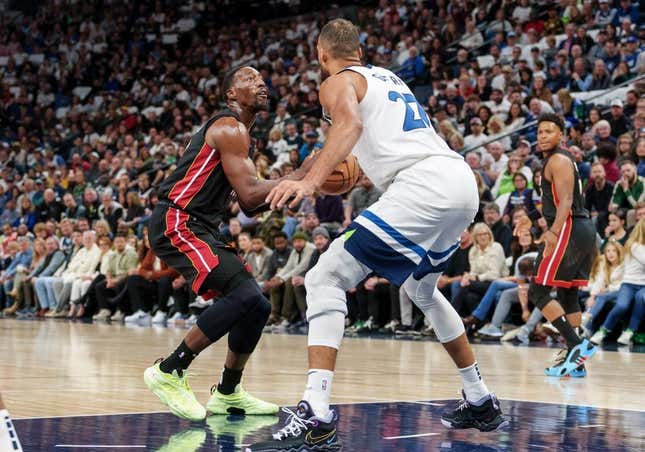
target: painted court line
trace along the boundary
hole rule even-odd
[[[94,445],[90,444],[84,445],[78,445],[63,444],[59,445],[55,445],[55,447],[64,448],[146,448],[146,445]]]
[[[421,433],[423,434],[419,434],[407,435],[399,436],[383,437],[383,439],[388,440],[398,439],[413,438],[421,437],[436,436],[441,434],[439,433]]]

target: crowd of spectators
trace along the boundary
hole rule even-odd
[[[241,8],[222,2],[114,2],[43,2],[33,14],[0,17],[0,202],[1,247],[0,304],[4,315],[86,318],[117,321],[194,321],[204,303],[189,290],[183,279],[152,254],[146,239],[146,220],[158,198],[154,187],[171,171],[193,133],[222,105],[220,80],[229,69],[247,64],[260,69],[271,94],[270,110],[259,113],[253,132],[257,177],[271,179],[291,173],[314,150],[323,146],[329,124],[323,120],[317,92],[323,77],[314,51],[318,28],[333,14],[343,14],[359,25],[365,63],[391,68],[411,86],[440,136],[471,165],[478,183],[482,207],[439,283],[470,329],[488,338],[503,338],[508,322],[520,325],[505,336],[523,342],[550,334],[527,298],[526,284],[531,276],[536,241],[545,229],[540,200],[541,156],[536,146],[534,120],[542,113],[555,112],[567,121],[566,147],[574,158],[584,189],[587,207],[597,224],[599,253],[586,299],[585,328],[598,342],[628,326],[621,342],[633,341],[644,312],[645,100],[641,76],[645,71],[644,34],[637,2],[622,0],[540,2],[514,1],[361,2],[355,7],[261,22],[246,18]],[[318,194],[304,200],[298,208],[247,217],[233,201],[220,231],[225,240],[240,250],[273,305],[267,330],[306,329],[304,276],[333,239],[382,193],[363,175],[355,189],[343,197]],[[375,274],[348,293],[349,333],[432,334],[432,329],[400,290]],[[593,97],[621,83],[627,86],[612,96]],[[295,12],[286,2],[276,2],[284,13]],[[319,10],[330,2],[316,2]]]

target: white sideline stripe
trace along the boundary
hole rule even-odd
[[[588,425],[581,425],[574,427],[570,427],[573,428],[592,428],[601,427],[605,427],[605,424],[590,424]]]
[[[445,406],[445,404],[441,403],[426,402],[420,401],[416,401],[414,402],[406,402],[409,403],[416,404],[433,406],[437,406],[442,407],[440,406]],[[404,402],[398,402],[401,403],[406,403]]]
[[[421,437],[436,436],[441,434],[439,433],[423,433],[419,434],[407,435],[399,436],[383,437],[383,439],[388,440],[399,439],[412,438]]]
[[[62,444],[58,445],[58,444],[53,447],[66,448],[147,448],[147,445],[92,445],[94,444],[80,445]]]

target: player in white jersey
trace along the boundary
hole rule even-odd
[[[337,414],[328,407],[337,353],[344,331],[344,320],[347,312],[345,293],[373,272],[404,288],[411,299],[431,321],[437,336],[455,363],[463,380],[463,401],[457,409],[442,416],[443,424],[451,428],[476,428],[482,431],[494,430],[509,424],[502,414],[497,400],[484,384],[460,318],[449,302],[435,287],[446,261],[457,247],[460,234],[472,221],[478,209],[479,199],[474,176],[468,164],[436,134],[425,112],[405,83],[390,70],[362,65],[358,31],[351,22],[337,18],[324,26],[318,40],[317,51],[322,70],[330,74],[320,88],[320,101],[332,124],[324,148],[303,181],[284,181],[274,188],[267,199],[272,208],[281,208],[288,202],[294,206],[321,186],[335,167],[351,153],[355,155],[367,176],[385,192],[378,201],[361,214],[321,257],[317,265],[306,274],[309,367],[307,388],[295,412],[285,409],[290,415],[285,426],[272,436],[274,440],[250,446],[249,451],[307,450],[337,450],[340,446],[336,431]]]

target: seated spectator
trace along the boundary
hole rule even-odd
[[[459,289],[462,277],[470,270],[470,266],[468,258],[469,252],[473,245],[472,228],[472,224],[469,228],[462,232],[460,239],[459,246],[449,259],[445,268],[437,283],[437,287],[444,295],[448,300],[454,297]]]
[[[60,221],[63,207],[56,198],[56,192],[52,189],[45,189],[43,197],[43,202],[38,207],[35,214],[37,222],[46,222],[50,220]]]
[[[528,180],[524,174],[518,171],[513,177],[514,190],[510,194],[509,198],[503,213],[503,220],[506,224],[510,222],[510,216],[513,210],[518,206],[524,206],[526,209],[530,218],[534,220],[541,216],[534,203],[534,199],[533,190],[528,188]]]
[[[272,308],[272,312],[268,320],[267,325],[273,325],[280,322],[282,302],[284,291],[284,285],[278,282],[276,278],[277,273],[285,266],[292,252],[287,235],[284,232],[280,231],[273,236],[273,252],[269,259],[269,262],[262,287],[264,292],[269,292]]]
[[[484,217],[483,212],[485,206],[493,201],[493,197],[491,192],[489,188],[485,183],[482,177],[479,172],[473,171],[475,178],[478,190],[479,198],[479,209],[475,217],[474,221],[479,222],[484,221]]]
[[[83,317],[86,311],[91,314],[96,310],[97,304],[95,293],[96,286],[100,283],[104,281],[106,276],[109,271],[112,260],[115,253],[112,249],[112,242],[108,236],[103,236],[97,239],[97,244],[100,250],[100,259],[93,275],[84,278],[80,280],[80,287],[76,288],[83,294],[79,298],[70,300],[70,311],[68,315],[69,318],[78,318]]]
[[[241,232],[238,237],[237,242],[237,248],[240,256],[245,260],[247,256],[251,249],[251,235],[247,232]]]
[[[346,228],[351,222],[367,208],[378,200],[383,192],[374,186],[371,180],[366,175],[362,174],[356,185],[350,192],[344,211],[344,219],[342,224],[342,228]]]
[[[18,240],[18,249],[7,268],[0,273],[0,289],[8,305],[14,304],[13,289],[16,276],[20,268],[27,269],[31,264],[33,253],[31,241],[28,237],[20,237]]]
[[[293,294],[295,301],[301,316],[292,326],[297,327],[303,326],[306,322],[306,293],[304,283],[305,274],[314,267],[318,261],[321,254],[325,252],[328,248],[330,243],[330,237],[328,232],[324,227],[320,226],[313,231],[312,236],[315,249],[312,254],[306,269],[302,272],[293,276],[291,282],[294,289]],[[290,292],[285,292],[286,297]]]
[[[513,238],[513,231],[506,221],[504,222],[501,215],[499,206],[496,203],[492,202],[485,205],[484,208],[483,215],[485,224],[490,228],[493,234],[494,241],[498,243],[502,246],[505,255],[510,255]]]
[[[103,309],[103,307],[109,305],[109,299],[114,297],[121,293],[125,288],[126,280],[131,270],[135,269],[139,261],[139,257],[136,251],[128,245],[126,237],[122,235],[117,235],[114,240],[113,249],[105,253],[105,246],[108,242],[105,238],[101,239],[102,249],[104,253],[99,271],[102,276],[96,275],[93,282],[93,294],[86,290],[89,295],[95,297],[96,303],[99,309]],[[106,312],[103,312],[103,316],[100,311],[95,320],[108,320],[104,317]],[[79,317],[83,316],[83,304],[79,303],[81,311],[75,315]],[[123,320],[123,315],[120,319],[116,314],[115,321]],[[87,309],[87,302],[85,306]]]
[[[252,238],[251,243],[251,248],[245,257],[246,260],[250,266],[253,276],[258,284],[262,286],[265,281],[271,256],[273,252],[271,249],[265,246],[264,239],[259,235]]]
[[[31,317],[37,313],[36,299],[34,298],[35,282],[37,278],[51,276],[62,266],[65,260],[65,255],[59,248],[59,244],[56,238],[52,236],[46,240],[46,253],[45,257],[35,269],[23,280],[22,287],[22,292],[17,294],[17,300],[22,300],[24,307],[23,311],[17,311],[22,316]]]
[[[618,137],[617,146],[617,159],[621,161],[624,159],[630,159],[632,156],[632,152],[634,148],[634,140],[631,134],[625,133]]]
[[[604,231],[607,225],[610,203],[613,193],[613,185],[606,180],[604,168],[600,162],[597,162],[592,165],[591,170],[590,182],[584,194],[585,200],[585,207],[590,213],[598,232]]]
[[[324,226],[333,236],[339,230],[344,219],[343,202],[342,196],[336,195],[328,195],[322,194],[317,196],[315,206],[315,212],[317,215],[321,226]]]
[[[612,135],[612,131],[610,123],[607,120],[601,119],[592,127],[592,131],[595,132],[595,138],[596,142],[599,147],[603,144],[611,145],[611,146],[615,147],[617,141],[615,137]]]
[[[636,295],[645,288],[645,220],[640,220],[627,241],[625,245],[624,273],[623,280],[616,297],[616,302],[603,324],[590,339],[594,344],[602,344],[609,333],[611,333],[618,323],[627,313],[631,307]],[[642,312],[636,312],[636,316],[632,316],[631,321],[618,339],[619,344],[628,345],[639,325]]]
[[[267,150],[272,153],[273,158],[272,160],[276,162],[276,165],[278,165],[289,161],[289,151],[288,147],[287,142],[283,139],[281,130],[275,125],[270,131],[268,137]]]
[[[635,151],[637,163],[637,172],[640,177],[645,177],[645,138],[640,138],[637,143]]]
[[[127,230],[131,230],[139,236],[141,235],[139,229],[142,228],[147,218],[145,212],[145,210],[141,202],[141,199],[136,192],[128,192],[126,195],[126,203],[125,205],[126,209],[124,217],[121,218],[117,217],[117,228],[124,228]]]
[[[609,210],[614,212],[618,209],[625,209],[632,212],[627,214],[633,219],[635,206],[640,202],[645,201],[645,177],[638,176],[636,165],[630,160],[623,160],[620,165],[621,176],[615,185]],[[632,219],[631,225],[634,224]]]
[[[299,162],[302,162],[311,154],[317,149],[322,149],[322,144],[318,140],[318,134],[315,130],[311,130],[305,134],[304,142],[300,148],[298,154]]]
[[[512,262],[511,266],[514,270],[513,275],[494,280],[487,290],[482,299],[470,316],[463,319],[464,325],[467,327],[480,325],[485,321],[488,316],[489,312],[496,300],[503,291],[514,288],[523,283],[528,285],[528,280],[531,275],[531,271],[532,265],[527,264],[534,262],[537,256],[537,246],[534,242],[534,238],[530,231],[526,229],[519,230],[518,236],[514,238],[512,246]],[[498,322],[493,322],[488,329],[480,333],[488,336],[497,337],[503,336]],[[525,260],[522,269],[520,263]],[[500,320],[503,321],[505,317]]]
[[[293,302],[296,301],[293,293],[294,289],[292,282],[292,277],[302,273],[306,270],[315,248],[313,244],[307,241],[306,235],[301,232],[297,232],[292,239],[293,249],[283,267],[276,272],[275,276],[266,282],[264,286],[273,289],[284,285],[284,293],[282,297],[272,297],[272,312],[280,315],[279,319],[274,322],[278,327],[283,328],[290,326],[295,317],[293,309]]]
[[[423,57],[419,55],[418,49],[414,46],[411,46],[408,50],[409,56],[403,63],[401,67],[396,74],[413,87],[416,84],[422,81],[425,77],[426,72]]]
[[[101,197],[102,203],[98,210],[98,218],[107,222],[112,232],[116,232],[119,224],[119,220],[123,220],[125,213],[123,207],[118,202],[114,201],[112,190],[106,190]]]
[[[533,175],[531,169],[524,165],[521,156],[516,153],[512,153],[508,159],[508,163],[504,171],[498,177],[491,189],[492,194],[496,198],[505,194],[510,193],[514,190],[513,179],[514,174],[519,171],[527,177],[527,180],[532,180]],[[528,187],[532,188],[531,183]]]
[[[616,182],[620,179],[621,175],[620,171],[616,163],[616,153],[615,146],[610,143],[604,143],[597,146],[596,154],[598,161],[602,164],[605,171],[607,181],[614,185],[614,192],[616,189]]]
[[[505,263],[505,258],[502,246],[494,240],[492,230],[484,223],[478,223],[473,228],[474,244],[469,253],[469,259],[470,271],[462,276],[459,289],[456,295],[452,298],[451,302],[456,311],[466,317],[478,303],[492,282],[494,280],[508,275],[508,268]]]
[[[114,235],[110,225],[106,220],[96,220],[93,225],[93,229],[96,233],[97,239],[101,237],[108,237],[112,242]]]
[[[608,215],[608,225],[605,229],[603,239],[600,246],[600,251],[602,252],[606,244],[612,241],[619,243],[620,245],[624,245],[628,239],[628,235],[626,229],[626,212],[622,209],[617,209],[616,211],[612,212]]]
[[[7,293],[9,299],[13,299],[14,303],[11,308],[16,308],[12,313],[24,308],[23,287],[27,286],[29,275],[42,264],[47,254],[46,243],[43,238],[36,238],[31,245],[32,253],[32,258],[28,267],[18,266],[17,271],[13,279],[13,287],[11,291]],[[31,308],[31,301],[27,307],[27,312],[22,313],[25,314],[28,312],[33,315],[36,310]]]
[[[469,151],[475,150],[480,152],[484,150],[478,147],[487,141],[488,141],[489,137],[484,133],[484,129],[482,121],[479,117],[473,117],[470,121],[470,131],[472,132],[464,137],[464,144],[465,148]]]
[[[611,134],[614,138],[618,139],[618,137],[628,132],[630,128],[629,120],[625,115],[623,111],[623,102],[619,99],[612,99],[611,104],[610,113],[603,118],[608,121],[610,125],[611,129]]]
[[[611,241],[606,245],[602,254],[598,254],[593,263],[590,273],[588,289],[589,289],[589,297],[585,300],[586,309],[582,316],[583,317],[582,324],[586,331],[587,335],[593,330],[593,322],[598,320],[599,313],[601,313],[607,302],[616,300],[621,283],[622,284],[624,272],[624,248],[619,242]]]
[[[12,223],[12,227],[17,227],[22,224],[26,226],[29,231],[32,231],[34,226],[36,223],[36,216],[34,212],[34,207],[32,202],[28,197],[24,196],[20,202],[19,214],[17,219]]]
[[[505,170],[508,164],[508,156],[504,153],[505,146],[500,140],[487,144],[487,149],[489,158],[483,163],[486,168],[486,174],[491,182],[495,182],[500,174]],[[509,145],[510,147],[510,140]]]
[[[53,292],[57,308],[46,313],[44,317],[56,317],[54,318],[66,317],[68,313],[68,305],[72,296],[74,301],[80,297],[81,283],[84,279],[93,278],[96,269],[100,262],[101,253],[97,243],[97,234],[93,231],[85,231],[82,236],[82,242],[83,246],[73,257],[59,278],[54,278],[53,285]]]

